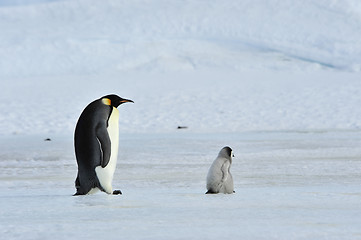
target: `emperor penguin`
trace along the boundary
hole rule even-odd
[[[96,100],[87,105],[81,114],[76,125],[74,136],[74,142],[75,152],[78,168],[77,177],[75,181],[76,193],[73,195],[84,195],[96,192],[98,189],[109,194],[121,194],[120,190],[113,191],[112,186],[112,182],[117,160],[119,137],[119,112],[117,108],[122,103],[133,102],[132,100],[124,99],[116,95],[112,94]]]
[[[213,194],[222,193],[229,194],[234,193],[234,188],[233,179],[231,174],[230,169],[232,162],[232,157],[234,157],[232,149],[227,146],[222,148],[217,157],[213,162],[208,172],[207,177],[207,190],[206,194]]]

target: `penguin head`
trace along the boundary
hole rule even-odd
[[[227,158],[231,160],[232,158],[233,157],[234,157],[233,151],[230,147],[226,146],[227,147],[223,147],[219,153],[219,157],[220,156]]]
[[[107,95],[102,97],[101,99],[104,104],[115,107],[116,108],[121,104],[128,102],[130,102],[134,103],[133,101],[128,99],[124,99],[114,94],[110,94],[112,95]]]

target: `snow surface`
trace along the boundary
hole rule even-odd
[[[333,1],[327,0],[312,1],[274,0],[185,1],[145,0],[124,1],[68,0],[0,0],[0,236],[5,239],[93,239],[97,238],[122,239],[361,239],[361,207],[361,81],[361,3],[356,0]],[[101,193],[89,196],[73,197],[76,165],[73,147],[73,133],[77,119],[85,106],[91,101],[109,93],[116,93],[136,103],[120,105],[120,135],[119,158],[113,185],[123,191],[123,196],[111,196]],[[207,170],[221,148],[230,145],[236,155],[231,169],[235,184],[236,194],[204,195]]]
[[[0,71],[2,75],[21,76],[48,74],[72,74],[99,73],[132,70],[154,71],[177,70],[194,70],[216,68],[239,70],[255,69],[264,71],[264,64],[267,68],[282,69],[298,69],[331,68],[357,71],[361,69],[361,3],[356,0],[333,1],[327,0],[307,0],[301,1],[281,0],[209,1],[190,1],[144,0],[126,1],[110,0],[104,1],[90,0],[62,1],[30,0],[16,1],[2,0],[0,4],[0,56],[7,56],[0,59]],[[22,2],[35,4],[18,5]]]
[[[57,138],[50,142],[31,136],[20,139],[16,136],[1,140],[1,145],[8,150],[1,150],[0,221],[0,232],[5,239],[97,239],[105,237],[109,239],[217,239],[221,238],[236,239],[358,239],[361,233],[360,174],[361,142],[360,131],[321,132],[256,132],[225,134],[198,134],[182,132],[171,134],[122,134],[118,167],[115,174],[114,187],[122,189],[122,196],[110,196],[103,193],[77,197],[70,196],[76,191],[73,184],[77,170],[69,137]],[[208,169],[221,147],[230,144],[236,150],[232,168],[236,194],[205,195],[205,180]]]

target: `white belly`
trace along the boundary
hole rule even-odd
[[[110,160],[108,164],[104,169],[100,166],[96,167],[95,170],[98,178],[101,185],[107,193],[112,194],[113,190],[112,189],[112,182],[117,162],[118,149],[119,143],[119,113],[118,109],[113,107],[113,110],[111,115],[108,121],[108,126],[107,130],[110,138],[111,144],[111,151]]]

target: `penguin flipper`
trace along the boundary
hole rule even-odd
[[[222,176],[221,182],[223,183],[224,182],[228,179],[229,175],[230,162],[228,161],[226,161],[222,166],[221,168]]]
[[[105,123],[103,124],[99,124],[96,129],[96,136],[99,142],[101,151],[102,153],[101,165],[103,168],[106,167],[110,160],[111,150],[111,143],[110,138],[108,134],[107,128]]]

